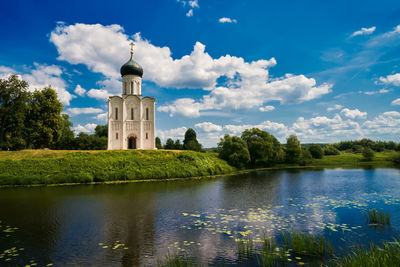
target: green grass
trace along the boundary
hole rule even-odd
[[[362,154],[346,153],[342,153],[339,155],[324,156],[322,159],[314,159],[310,165],[310,166],[321,167],[331,167],[354,168],[366,168],[364,167],[373,168],[379,168],[394,167],[392,159],[396,154],[396,152],[377,152],[372,160],[368,161],[364,160]]]
[[[220,159],[214,154],[204,153],[189,151],[180,152],[166,151],[148,151],[144,150],[126,151],[102,151],[80,152],[62,151],[28,150],[29,151],[7,152],[0,152],[0,185],[23,185],[46,184],[81,183],[101,182],[135,180],[179,178],[224,174],[234,172],[235,168],[231,167],[224,161]]]
[[[391,214],[390,213],[379,210],[373,209],[371,209],[366,212],[367,223],[373,225],[379,225],[383,227],[387,226],[390,227]]]
[[[333,266],[350,267],[360,267],[383,266],[400,266],[400,243],[396,241],[397,242],[389,242],[380,247],[376,245],[372,244],[369,249],[358,249],[352,253],[348,255],[338,259],[334,262]]]

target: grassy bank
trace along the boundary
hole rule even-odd
[[[164,150],[154,151],[68,151],[46,150],[25,150],[21,151],[0,151],[0,185],[25,185],[48,184],[83,183],[136,180],[151,180],[215,175],[236,172],[235,168],[228,165],[225,161],[218,158],[216,153],[203,153],[188,151],[168,151]],[[393,167],[392,159],[395,153],[393,152],[376,153],[373,161],[365,161],[360,154],[345,153],[335,156],[326,156],[321,159],[314,159],[307,167],[330,168],[388,168]],[[280,164],[270,169],[299,168],[304,167],[293,164]]]
[[[22,185],[45,184],[80,183],[152,179],[158,179],[179,178],[201,176],[206,176],[229,173],[236,170],[230,166],[224,161],[219,159],[215,154],[207,153],[201,153],[189,151],[182,152],[164,151],[98,151],[84,152],[33,150],[28,151],[6,152],[0,152],[0,185]]]

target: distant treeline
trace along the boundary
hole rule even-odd
[[[230,164],[238,168],[252,168],[269,167],[280,163],[306,165],[310,164],[313,158],[317,159],[321,159],[326,155],[338,155],[342,152],[358,153],[362,153],[363,160],[370,161],[374,158],[374,152],[391,151],[400,151],[400,144],[391,141],[387,142],[383,141],[374,141],[369,139],[365,139],[353,141],[344,141],[339,143],[329,144],[308,144],[303,147],[297,137],[293,135],[287,138],[286,144],[282,145],[274,136],[267,132],[256,128],[245,130],[240,137],[226,134],[221,140],[216,150],[219,154],[219,157],[226,160]],[[400,165],[400,153],[399,157],[392,159],[396,165]]]

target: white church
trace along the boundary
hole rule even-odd
[[[142,83],[143,69],[138,63],[133,60],[133,43],[131,43],[131,55],[129,61],[124,64],[120,70],[122,78],[122,96],[111,96],[108,100],[108,150],[144,149],[155,149],[155,98],[151,97],[142,97],[141,87]]]

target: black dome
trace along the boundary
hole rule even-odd
[[[136,75],[142,77],[143,75],[143,70],[141,66],[136,62],[131,57],[130,60],[123,65],[120,70],[121,76],[128,75]]]

